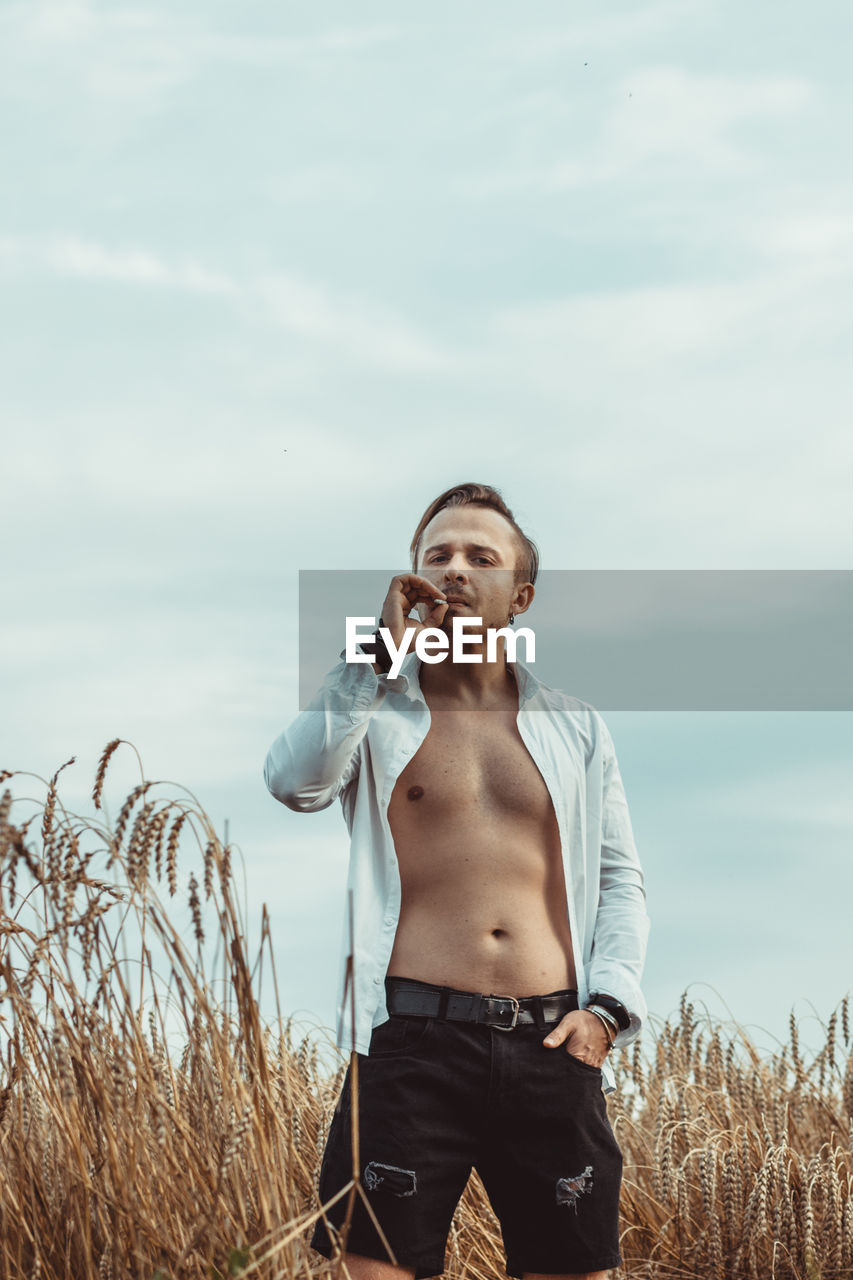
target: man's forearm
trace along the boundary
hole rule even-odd
[[[272,794],[288,807],[298,811],[314,811],[328,807],[353,775],[357,766],[357,752],[372,716],[381,704],[385,692],[371,664],[348,664],[342,661],[328,676],[308,707],[279,735],[268,751],[264,767],[265,783]]]
[[[620,1031],[615,1044],[624,1044],[635,1038],[646,1015],[646,1007],[640,984],[645,962],[649,925],[641,874],[638,867],[632,873],[626,869],[614,878],[612,873],[600,897],[590,959],[586,969],[586,977],[589,991],[610,995],[625,1007],[631,1018],[631,1027]]]
[[[599,897],[590,957],[586,974],[590,991],[609,994],[625,1007],[631,1017],[631,1027],[619,1031],[615,1044],[624,1044],[635,1038],[646,1015],[646,1007],[640,986],[645,959],[650,922],[646,909],[644,877],[636,847],[623,783],[611,736],[604,722],[599,718],[603,756],[601,838],[599,877]]]

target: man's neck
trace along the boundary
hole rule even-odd
[[[457,664],[449,660],[436,664],[421,663],[419,673],[420,687],[428,704],[446,709],[453,707],[485,710],[518,702],[518,685],[512,668],[501,652],[499,661]]]

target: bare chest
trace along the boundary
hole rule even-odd
[[[389,812],[390,821],[416,814],[422,818],[441,815],[444,819],[456,813],[469,817],[478,811],[489,816],[516,816],[537,824],[555,822],[552,802],[546,784],[519,733],[514,712],[445,711],[433,716],[431,727],[422,745],[400,774],[392,794]]]

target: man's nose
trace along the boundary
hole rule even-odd
[[[452,558],[444,567],[444,577],[446,581],[452,581],[466,580],[467,576],[466,567],[464,559],[461,556]]]

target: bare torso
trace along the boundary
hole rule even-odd
[[[466,990],[520,997],[576,986],[559,831],[549,792],[517,729],[517,694],[512,683],[510,696],[491,710],[473,710],[429,704],[432,718],[429,734],[397,780],[389,806],[389,820],[398,858],[402,889],[401,913],[388,973]]]

